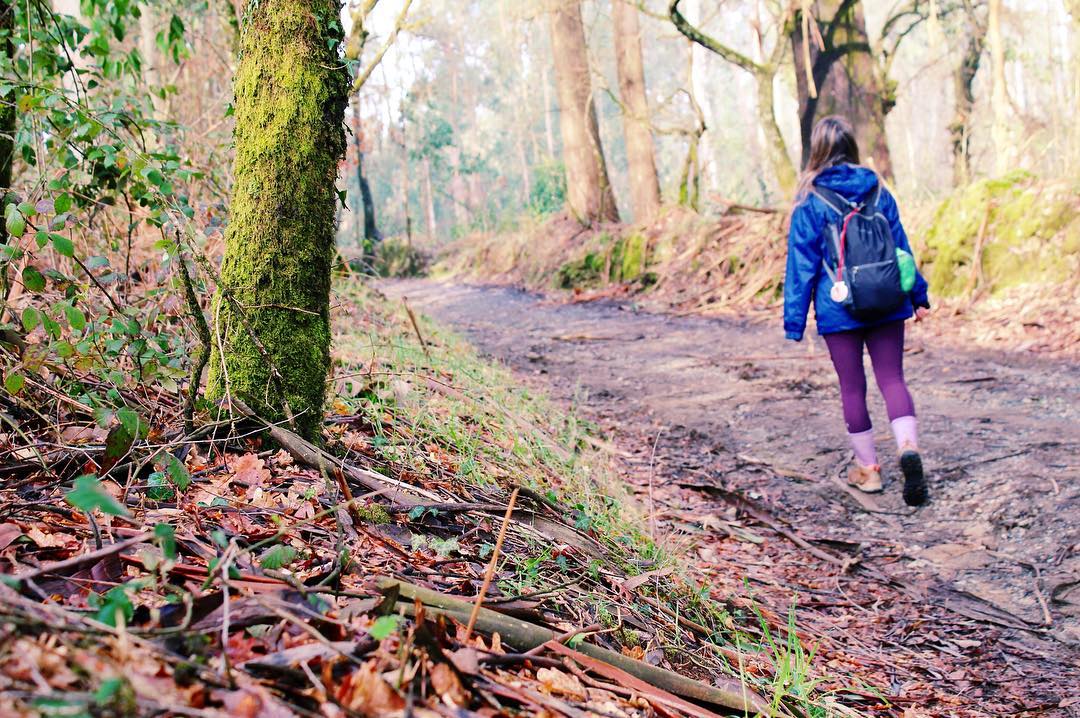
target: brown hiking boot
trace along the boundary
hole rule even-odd
[[[883,486],[879,465],[863,466],[856,462],[848,471],[848,484],[866,493],[877,493],[882,491]]]

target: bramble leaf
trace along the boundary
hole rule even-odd
[[[66,494],[65,498],[66,502],[78,509],[89,513],[95,509],[111,515],[128,516],[128,510],[107,492],[96,475],[89,474],[78,477],[75,481],[73,489]]]
[[[14,395],[19,393],[25,385],[25,378],[22,374],[12,373],[7,375],[4,381],[5,388],[10,394]]]
[[[400,617],[396,615],[388,615],[377,618],[368,630],[369,635],[374,639],[380,641],[392,635],[397,629],[400,622]]]
[[[280,544],[271,548],[263,554],[260,560],[260,564],[264,569],[277,570],[289,565],[297,557],[297,551],[292,547],[284,544]]]
[[[27,265],[23,270],[22,275],[22,281],[26,289],[32,292],[39,292],[45,289],[45,277],[37,268],[31,265]]]
[[[191,477],[184,463],[174,456],[170,456],[168,460],[167,467],[168,476],[173,485],[181,492],[186,490],[191,485]]]
[[[163,553],[167,559],[175,559],[177,555],[177,546],[175,538],[175,530],[173,526],[165,523],[160,523],[155,525],[154,532],[155,538],[159,544]]]

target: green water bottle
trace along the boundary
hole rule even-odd
[[[900,248],[896,248],[896,254],[900,277],[900,281],[901,287],[904,292],[909,292],[913,289],[917,272],[915,261],[912,255],[908,252]]]

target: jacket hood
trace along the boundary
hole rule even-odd
[[[859,165],[844,163],[823,170],[815,180],[814,184],[836,192],[853,202],[857,201],[865,197],[880,182],[877,174],[870,169]]]

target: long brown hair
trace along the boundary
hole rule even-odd
[[[795,198],[795,205],[800,204],[810,192],[813,183],[823,170],[842,163],[860,164],[859,152],[852,124],[845,118],[837,114],[820,119],[816,124],[812,132],[809,159],[799,178]]]

